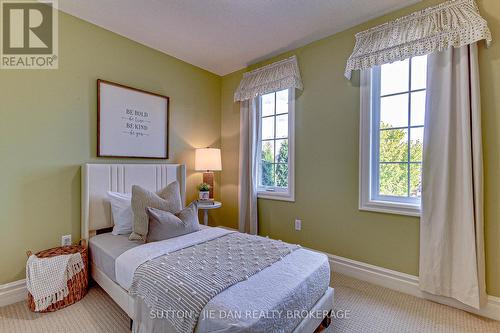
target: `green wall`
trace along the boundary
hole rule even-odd
[[[216,146],[220,145],[220,100],[221,78],[215,75],[61,12],[59,18],[59,70],[0,70],[0,284],[24,278],[25,252],[28,248],[35,251],[60,245],[61,235],[71,233],[75,242],[80,236],[80,165],[85,162],[110,161],[96,158],[96,80],[100,78],[170,96],[170,162],[186,162],[188,171],[188,200],[195,196],[194,184],[201,181],[201,174],[192,172],[194,161],[193,147]],[[155,163],[165,160],[128,160],[120,159],[115,162]]]
[[[248,70],[293,54],[297,55],[305,89],[296,95],[296,199],[295,203],[259,199],[259,225],[261,234],[379,266],[411,274],[418,275],[419,227],[419,218],[359,211],[358,207],[359,99],[359,75],[355,75],[351,82],[343,77],[346,61],[353,48],[355,33],[409,13],[443,1],[427,0],[419,4],[376,19],[261,63],[251,66]],[[485,167],[485,221],[487,272],[488,294],[500,296],[500,204],[500,124],[500,96],[497,92],[500,85],[500,45],[497,41],[489,50],[480,44],[480,59]],[[221,197],[224,204],[218,219],[221,223],[237,227],[238,144],[239,136],[239,105],[231,100],[244,70],[222,77],[222,94],[221,137],[224,167],[221,177],[222,187]],[[495,40],[500,34],[500,2],[496,0],[478,0],[481,13],[488,19]],[[294,231],[294,218],[303,219],[302,231]]]

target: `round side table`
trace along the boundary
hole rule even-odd
[[[222,203],[217,201],[214,201],[212,205],[212,203],[205,203],[198,201],[198,208],[204,211],[203,219],[204,225],[208,226],[208,211],[214,209],[220,208],[222,205]]]

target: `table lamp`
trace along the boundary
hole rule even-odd
[[[195,171],[203,171],[203,182],[210,185],[210,199],[214,199],[214,175],[213,171],[222,171],[221,160],[221,150],[216,148],[201,148],[195,150]]]

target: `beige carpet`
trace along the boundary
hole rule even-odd
[[[493,321],[466,313],[466,312],[406,295],[337,274],[332,281],[335,291],[335,308],[338,318],[333,320],[333,332],[382,332],[386,333],[397,332],[423,332],[427,333],[438,332],[479,332],[483,333],[492,332],[500,332],[500,322]],[[128,318],[100,288],[94,286],[83,300],[65,309],[49,314],[32,314],[23,302],[0,308],[0,332],[42,332],[46,333],[65,332],[128,332]]]
[[[461,332],[474,333],[500,332],[500,322],[494,321],[470,314],[464,311],[397,292],[338,274],[333,276],[333,285],[335,289],[335,310],[349,311],[349,318],[335,320],[334,332],[381,332],[390,333],[394,332],[449,333]]]
[[[25,303],[23,302],[0,308],[0,332],[17,332],[21,333],[41,332],[45,333],[74,332],[107,332],[111,333],[118,332],[129,332],[129,322],[127,316],[101,288],[97,287],[92,287],[89,292],[81,301],[61,310],[52,313],[44,314],[37,314],[30,312]]]

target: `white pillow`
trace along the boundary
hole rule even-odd
[[[111,205],[113,219],[114,225],[112,232],[113,236],[114,235],[130,234],[132,232],[134,217],[131,204],[131,194],[126,194],[115,192],[108,191],[107,193],[109,201]]]

